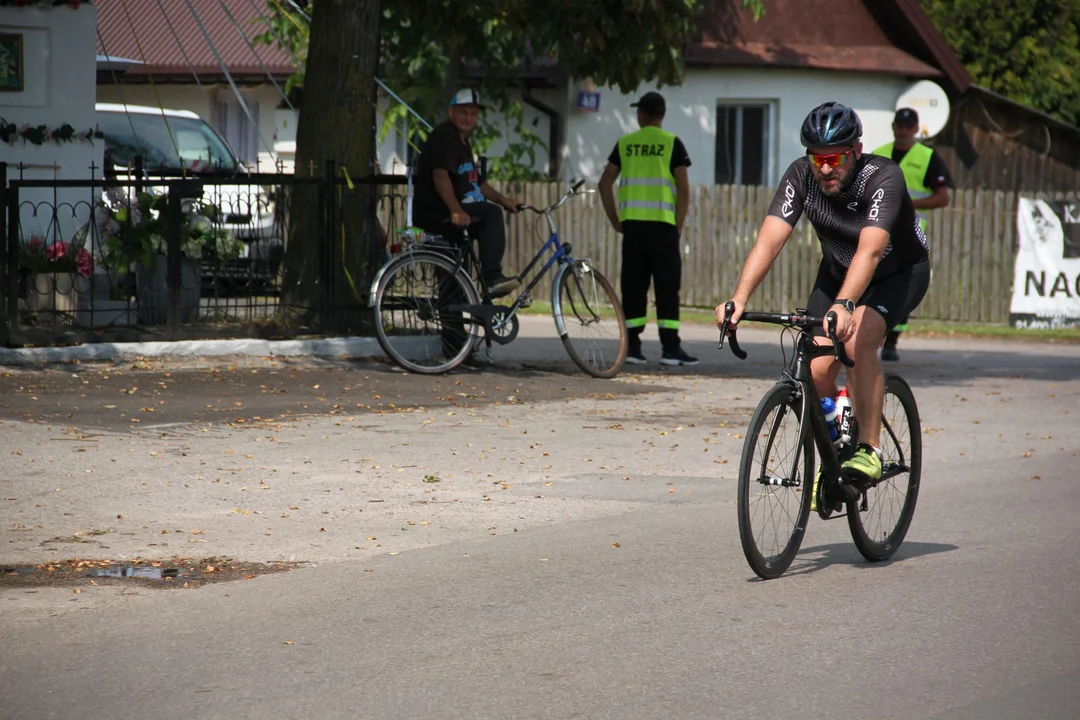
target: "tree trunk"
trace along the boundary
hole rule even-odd
[[[325,319],[330,309],[364,306],[378,253],[374,185],[360,183],[374,173],[376,162],[375,130],[376,92],[374,78],[378,62],[381,0],[318,0],[313,9],[304,88],[297,129],[296,177],[325,177],[329,160],[335,164],[337,179],[344,179],[343,167],[356,184],[353,189],[338,184],[330,190],[329,205],[332,211],[323,217],[316,187],[297,186],[289,204],[290,218],[285,256],[284,293],[290,303],[318,311]]]

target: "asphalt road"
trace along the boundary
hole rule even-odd
[[[5,458],[0,564],[71,556],[169,555],[186,539],[216,553],[253,561],[292,557],[312,567],[188,590],[155,591],[148,585],[33,589],[0,586],[0,717],[9,718],[451,718],[748,718],[1075,719],[1080,713],[1080,576],[1078,572],[1080,347],[913,339],[903,344],[901,370],[916,390],[925,434],[924,484],[909,537],[891,562],[870,565],[857,554],[843,522],[811,521],[802,551],[783,579],[758,582],[743,560],[736,525],[734,480],[742,431],[756,400],[778,374],[779,349],[771,335],[747,333],[747,364],[717,353],[704,329],[687,343],[707,361],[692,372],[647,371],[602,384],[579,377],[542,336],[487,371],[436,379],[402,376],[385,367],[339,363],[298,366],[277,363],[198,369],[176,365],[38,371],[18,370],[0,380],[0,450]],[[62,546],[48,542],[55,534],[109,525],[96,544]],[[231,452],[250,468],[222,470],[220,455]],[[237,516],[229,508],[262,507],[260,516]]]

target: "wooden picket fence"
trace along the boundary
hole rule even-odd
[[[913,318],[976,323],[1008,323],[1016,239],[1016,194],[1012,192],[954,189],[950,207],[930,212],[927,233],[931,249],[932,277],[929,291]],[[685,307],[711,308],[731,295],[775,190],[769,187],[729,186],[698,186],[694,191],[692,207],[683,238],[684,249],[681,300]],[[571,243],[575,257],[588,258],[611,280],[620,293],[621,237],[609,226],[597,192],[570,199],[554,216],[562,241]],[[821,256],[820,243],[803,218],[752,301],[756,309],[780,311],[805,306]],[[503,270],[508,273],[522,270],[548,237],[548,227],[542,217],[529,212],[507,217],[507,248]],[[499,184],[499,191],[540,208],[556,201],[566,189],[565,183]],[[547,275],[532,294],[536,300],[549,300],[551,274]],[[1075,199],[1075,193],[1053,193],[1045,197]]]
[[[931,288],[914,317],[964,322],[1007,323],[1016,243],[1016,195],[1010,192],[955,190],[950,207],[930,213],[927,230],[933,266]],[[730,296],[775,191],[770,187],[702,186],[695,189],[692,208],[683,237],[684,250],[681,301],[684,306],[710,308]],[[821,256],[820,243],[803,218],[752,301],[755,308],[782,311],[805,306]],[[572,244],[575,257],[588,257],[618,288],[621,265],[621,237],[609,226],[597,193],[571,199],[555,215],[561,239]],[[534,214],[510,216],[505,269],[513,272],[523,267],[549,235],[546,224]],[[502,192],[539,207],[555,201],[565,189],[564,185],[540,183],[499,188]],[[546,277],[533,296],[545,300],[551,289]]]

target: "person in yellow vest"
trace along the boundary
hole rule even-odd
[[[640,129],[620,138],[608,159],[599,183],[602,204],[612,227],[623,235],[621,281],[622,301],[629,338],[627,363],[642,364],[648,362],[642,351],[641,335],[646,325],[648,289],[653,282],[661,347],[661,364],[674,366],[698,364],[682,347],[679,332],[681,269],[680,240],[690,203],[690,191],[687,170],[691,161],[683,143],[675,134],[661,129],[666,110],[666,100],[658,92],[648,92],[630,106],[637,108],[637,119]],[[617,203],[613,187],[617,177],[619,181]]]
[[[951,180],[947,165],[933,148],[916,141],[919,125],[918,113],[913,108],[901,108],[896,112],[892,126],[894,142],[883,145],[874,150],[873,154],[890,158],[899,165],[903,173],[908,191],[918,215],[921,228],[926,232],[926,211],[948,206],[950,199],[949,187]],[[899,359],[896,348],[900,334],[907,330],[907,317],[902,317],[886,336],[881,355],[882,360],[895,362]]]

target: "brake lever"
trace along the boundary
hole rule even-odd
[[[728,301],[725,305],[725,315],[721,330],[718,348],[722,350],[725,336],[729,341],[729,346],[733,354],[738,358],[743,360],[747,358],[747,353],[740,348],[737,339],[737,328],[731,325],[730,320],[735,308],[733,301]]]
[[[845,367],[852,368],[856,365],[849,357],[846,352],[844,345],[837,340],[836,333],[836,329],[838,317],[835,311],[830,310],[825,316],[827,328],[827,334],[833,343],[835,356]]]

